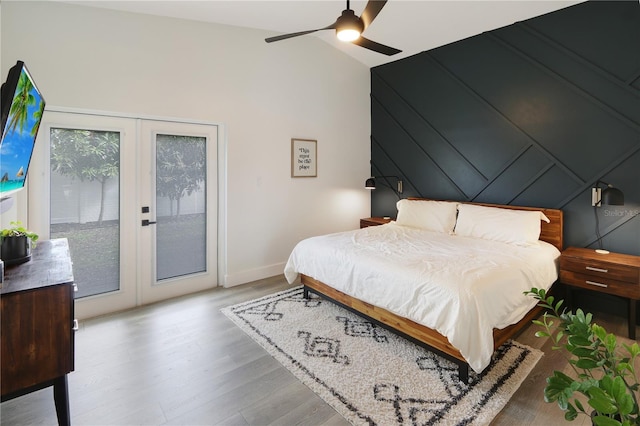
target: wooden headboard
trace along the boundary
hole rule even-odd
[[[558,209],[554,209],[535,207],[529,207],[506,205],[470,202],[464,202],[456,201],[461,204],[466,204],[479,205],[493,207],[516,210],[535,211],[541,211],[549,218],[550,223],[541,220],[541,229],[540,240],[548,243],[554,246],[561,251],[563,250],[563,211]],[[430,200],[425,198],[411,197],[407,198],[411,200]]]

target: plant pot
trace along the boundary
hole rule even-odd
[[[30,240],[25,236],[10,236],[8,237],[3,237],[0,247],[0,258],[4,261],[5,265],[14,265],[23,263],[29,261],[31,257],[31,249]]]

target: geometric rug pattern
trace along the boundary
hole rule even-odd
[[[543,352],[510,340],[497,350],[491,363],[480,375],[470,370],[469,384],[460,382],[455,364],[344,309],[312,294],[310,299],[303,299],[301,286],[225,308],[221,311],[300,380],[354,425],[487,425],[505,405],[541,357]]]

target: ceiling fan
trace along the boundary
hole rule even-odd
[[[350,9],[350,1],[346,0],[347,7],[336,21],[327,27],[287,34],[266,38],[265,41],[269,43],[308,34],[322,30],[335,29],[337,37],[342,41],[349,42],[373,51],[390,56],[401,52],[402,51],[373,41],[360,36],[373,21],[387,2],[387,0],[369,0],[365,8],[360,17],[356,16],[353,10]]]

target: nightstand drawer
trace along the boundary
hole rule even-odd
[[[560,260],[560,266],[561,270],[565,270],[587,275],[595,279],[598,278],[606,280],[616,280],[638,285],[639,283],[638,270],[622,265],[611,263],[585,259],[562,256]]]
[[[616,280],[609,277],[604,279],[600,276],[591,273],[585,274],[576,272],[562,268],[560,272],[560,281],[566,284],[574,286],[616,295],[633,299],[640,299],[640,284]]]
[[[627,299],[628,307],[628,330],[629,338],[635,340],[636,332],[636,308],[637,302],[640,298],[640,256],[618,253],[599,253],[592,249],[573,247],[567,247],[562,253],[560,260],[560,281],[568,286],[568,306],[571,306],[571,287],[577,287],[603,293],[619,296]]]

